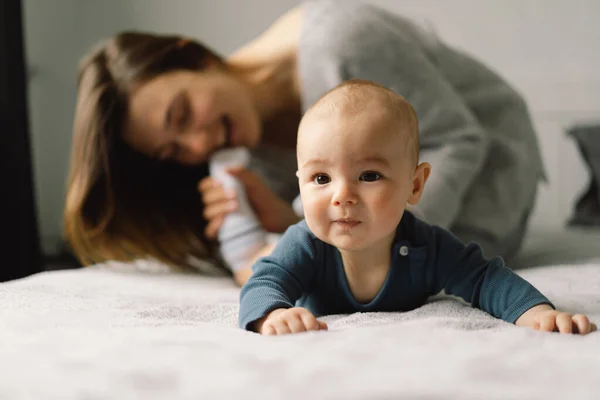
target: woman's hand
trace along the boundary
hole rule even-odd
[[[231,190],[226,190],[221,183],[209,176],[203,179],[198,183],[198,187],[204,206],[203,216],[208,221],[205,231],[205,235],[210,239],[215,239],[226,215],[238,208],[238,204],[235,191]]]
[[[227,171],[242,182],[246,189],[248,200],[263,228],[269,232],[282,233],[291,225],[301,220],[295,213],[290,205],[276,195],[258,175],[244,168],[232,168]],[[204,216],[208,223],[204,233],[208,238],[215,239],[226,215],[238,208],[239,204],[236,198],[236,193],[226,189],[217,181],[209,176],[199,182],[198,186],[204,205]]]
[[[581,314],[572,315],[568,313],[555,310],[547,304],[542,304],[531,308],[518,318],[514,325],[521,326],[525,326],[537,330],[548,332],[557,332],[569,334],[573,333],[578,334],[587,334],[596,331],[596,325],[590,322],[586,316]]]
[[[283,233],[289,226],[299,222],[301,218],[296,215],[290,204],[286,202],[276,195],[258,175],[244,168],[233,168],[228,170],[231,175],[239,179],[245,186],[247,193],[248,199],[258,218],[265,230],[275,233]]]

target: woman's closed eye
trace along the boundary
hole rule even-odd
[[[177,114],[175,120],[176,125],[178,130],[180,131],[184,131],[190,119],[190,107],[189,102],[185,96],[179,103],[177,110]]]
[[[323,185],[328,183],[332,180],[331,179],[328,175],[320,173],[318,174],[314,174],[312,177],[312,181],[318,185]]]
[[[361,181],[372,182],[379,180],[383,177],[381,174],[375,171],[365,171],[360,175],[360,179]]]

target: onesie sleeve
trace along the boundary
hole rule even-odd
[[[464,244],[457,238],[449,232],[437,227],[432,227],[432,241],[437,255],[434,262],[436,276],[434,279],[436,292],[443,291],[447,294],[458,296],[475,307],[482,309],[497,318],[513,323],[526,311],[539,304],[547,304],[554,308],[553,304],[531,284],[506,267],[501,257],[496,257],[489,259],[484,258],[480,247],[475,243]]]
[[[316,237],[310,233],[304,221],[288,228],[276,246],[271,255],[259,259],[252,267],[253,274],[242,288],[240,296],[239,327],[248,330],[254,330],[254,322],[276,309],[283,308],[292,308],[302,295],[311,291],[313,283],[314,273],[320,257],[318,249],[320,243]]]

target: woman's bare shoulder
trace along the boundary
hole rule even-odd
[[[234,52],[230,58],[235,59],[242,59],[259,57],[259,58],[277,53],[295,52],[300,32],[303,10],[303,4],[288,11],[276,19],[263,33]]]

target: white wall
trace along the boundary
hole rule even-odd
[[[82,50],[79,33],[83,22],[80,17],[83,11],[82,1],[74,0],[46,1],[41,0],[25,0],[23,4],[26,56],[29,66],[29,111],[32,140],[32,152],[34,159],[34,179],[37,196],[36,200],[43,247],[47,251],[56,245],[60,234],[64,187],[68,162],[68,151],[71,135],[71,123],[74,105],[76,61]]]
[[[542,191],[534,218],[537,224],[561,225],[569,214],[573,200],[585,184],[587,176],[573,143],[564,136],[564,128],[577,121],[600,121],[600,25],[597,21],[600,14],[600,2],[593,0],[372,0],[372,2],[412,17],[434,30],[448,42],[470,52],[500,72],[522,91],[527,99],[534,115],[551,184]],[[65,178],[67,169],[75,91],[75,64],[86,49],[100,39],[124,29],[154,30],[160,32],[180,33],[199,38],[219,52],[227,54],[261,32],[281,13],[298,4],[300,0],[256,0],[244,2],[237,0],[181,0],[170,2],[159,0],[115,0],[93,1],[63,0],[25,0],[27,58],[37,72],[31,83],[30,98],[36,178],[42,233],[46,247],[50,247],[59,240]]]

